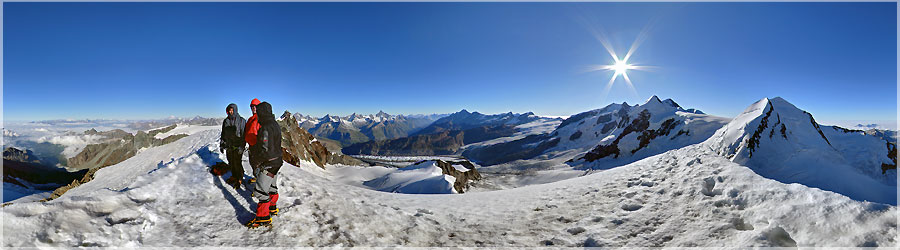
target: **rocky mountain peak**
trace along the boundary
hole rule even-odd
[[[39,162],[38,158],[34,156],[32,150],[22,150],[12,147],[7,147],[3,152],[3,159],[8,160],[22,162]]]

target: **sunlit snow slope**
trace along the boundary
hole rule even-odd
[[[821,126],[816,122],[811,114],[800,109],[781,98],[765,98],[749,106],[739,115],[702,144],[707,147],[739,164],[749,167],[762,176],[788,183],[798,183],[843,194],[857,200],[865,200],[893,204],[897,204],[897,169],[882,171],[882,163],[895,163],[889,157],[889,148],[896,150],[896,142],[888,142],[875,136],[840,132],[829,126]]]
[[[94,181],[81,186],[50,202],[13,204],[2,208],[3,246],[396,246],[793,246],[896,246],[897,211],[895,206],[855,201],[839,194],[766,179],[699,145],[674,150],[627,165],[586,176],[552,183],[491,192],[438,195],[416,195],[381,192],[338,183],[333,174],[310,163],[297,168],[286,163],[279,174],[281,214],[275,217],[273,228],[248,230],[240,224],[252,218],[253,202],[247,190],[235,191],[207,172],[206,165],[224,157],[218,153],[218,130],[197,133],[173,143],[148,149],[128,160],[98,171]]]

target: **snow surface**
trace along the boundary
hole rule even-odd
[[[873,136],[846,134],[837,134],[831,127],[819,127],[824,135],[826,132],[834,137],[823,137],[819,132],[810,115],[781,98],[765,98],[751,105],[742,113],[703,143],[707,147],[739,164],[749,167],[763,176],[787,183],[798,183],[843,194],[858,200],[865,200],[893,204],[897,204],[897,193],[896,170],[889,170],[883,175],[881,171],[881,162],[891,162],[887,155],[886,143]],[[768,112],[767,126],[760,134],[757,147],[752,152],[749,142]],[[785,133],[781,134],[780,129],[783,125]]]
[[[424,161],[406,167],[397,169],[383,176],[364,182],[363,184],[379,191],[409,194],[452,194],[456,192],[452,185],[455,181],[455,177],[443,174],[441,169],[435,161]]]
[[[41,200],[47,198],[52,194],[52,190],[43,190],[32,187],[25,187],[10,183],[6,182],[3,182],[3,203],[11,202],[15,203],[20,202],[32,202]],[[19,179],[18,181],[23,184],[28,182]]]
[[[240,225],[253,217],[254,202],[247,190],[235,190],[224,184],[222,178],[208,174],[206,166],[225,157],[218,153],[218,130],[197,133],[176,142],[146,150],[128,160],[100,170],[93,181],[71,190],[58,199],[43,203],[20,203],[2,207],[3,247],[39,246],[110,246],[129,247],[152,246],[495,246],[748,246],[897,246],[897,206],[851,200],[842,195],[797,184],[785,184],[764,178],[700,145],[694,145],[656,155],[618,168],[594,171],[591,175],[545,184],[498,191],[447,195],[394,194],[359,188],[332,180],[333,175],[309,162],[297,167],[285,163],[279,174],[280,211],[271,229],[249,230]]]
[[[456,170],[460,172],[466,172],[471,170],[460,164],[451,164],[452,167]]]
[[[544,134],[548,134],[554,131],[556,128],[562,121],[558,119],[543,118],[543,119],[536,120],[531,122],[515,126],[516,131],[512,136],[502,137],[480,142],[465,145],[460,148],[460,152],[464,151],[467,149],[475,147],[482,147],[496,144],[509,142],[525,138],[530,135]]]
[[[390,156],[368,155],[352,155],[352,157],[360,159],[379,160],[386,161],[409,162],[416,162],[426,160],[434,160],[453,161],[460,160],[460,157],[456,156]]]
[[[165,133],[160,133],[154,136],[158,139],[163,139],[167,137],[172,135],[183,134],[189,135],[208,130],[221,129],[220,125],[205,126],[197,125],[181,124],[177,124],[175,128]]]
[[[388,156],[366,155],[352,155],[352,157],[359,159],[367,163],[379,166],[398,168],[406,167],[422,161],[437,160],[448,161],[456,161],[465,160],[465,158],[460,156]]]

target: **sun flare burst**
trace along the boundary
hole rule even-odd
[[[638,96],[637,92],[628,74],[632,70],[648,71],[656,68],[652,66],[637,65],[629,63],[629,60],[639,46],[646,38],[649,27],[645,27],[638,35],[623,58],[619,57],[608,40],[606,35],[602,29],[596,28],[591,30],[595,37],[606,50],[610,57],[612,57],[612,64],[604,65],[594,65],[590,67],[588,71],[613,71],[613,74],[604,88],[603,97],[605,99],[615,81],[621,76],[629,89],[636,98]]]

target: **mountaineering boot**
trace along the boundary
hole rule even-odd
[[[266,226],[267,227],[272,225],[271,219],[269,218],[265,218],[265,219],[257,217],[253,219],[245,225],[250,228],[257,228],[262,226]]]
[[[278,215],[279,210],[276,205],[276,201],[277,201],[279,196],[278,193],[270,192],[269,194],[271,201],[270,199],[269,206],[269,212],[271,216],[275,216]]]
[[[271,219],[269,215],[269,201],[259,201],[257,209],[256,217],[247,223],[246,226],[250,228],[256,228],[262,226],[271,226]]]

